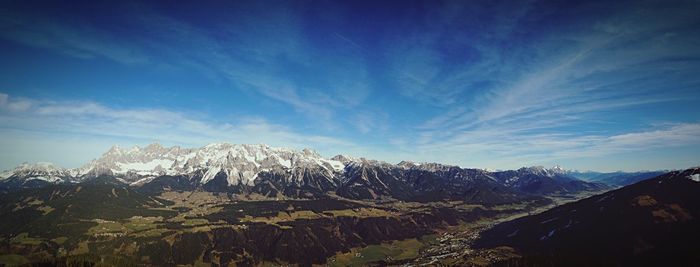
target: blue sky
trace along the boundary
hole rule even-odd
[[[68,4],[56,1],[2,1],[0,9],[0,165],[3,170],[25,161],[50,161],[66,167],[76,167],[106,151],[113,144],[128,146],[159,142],[165,145],[200,146],[212,142],[259,143],[296,148],[311,147],[326,156],[345,154],[396,162],[403,160],[439,162],[467,167],[502,169],[531,165],[559,165],[572,169],[604,171],[683,168],[700,165],[700,24],[700,4],[696,1],[611,1],[576,3],[572,1],[318,1],[277,1],[167,2],[89,1]]]

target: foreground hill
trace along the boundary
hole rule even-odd
[[[675,171],[647,180],[596,196],[557,207],[537,215],[526,217],[498,225],[492,229],[483,233],[475,245],[480,248],[489,248],[501,246],[513,247],[525,257],[504,262],[503,266],[528,266],[537,265],[564,266],[696,266],[700,260],[700,256],[697,252],[697,242],[700,237],[700,167],[681,171]]]

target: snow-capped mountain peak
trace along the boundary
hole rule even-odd
[[[559,165],[555,165],[554,167],[550,168],[550,170],[555,172],[564,173],[567,171],[564,169]]]
[[[5,171],[0,174],[0,180],[12,178],[19,178],[25,180],[33,180],[31,179],[44,180],[50,182],[60,182],[72,176],[69,170],[59,167],[49,162],[39,162],[31,164],[26,162],[19,165],[14,169]]]
[[[419,165],[412,161],[402,161],[398,163],[397,166],[402,168],[405,169],[410,169],[415,167]]]
[[[524,167],[519,169],[519,171],[523,172],[532,173],[532,174],[545,176],[552,177],[559,175],[566,175],[567,171],[558,165],[555,166],[551,168],[546,168],[543,166],[538,166]]]
[[[184,175],[192,177],[200,175],[201,183],[207,183],[221,173],[226,175],[229,185],[243,184],[252,185],[258,174],[263,171],[268,171],[278,167],[283,169],[306,168],[320,168],[329,173],[340,171],[345,167],[341,161],[325,159],[313,150],[307,149],[300,151],[284,148],[273,148],[264,144],[244,144],[214,143],[198,148],[164,147],[158,143],[154,143],[142,148],[135,146],[130,149],[124,149],[118,146],[114,146],[99,158],[76,170],[76,176],[95,176],[106,174],[121,176],[125,181],[142,181],[146,177],[154,177],[164,175]]]
[[[356,161],[360,161],[360,159],[353,157],[352,157],[345,155],[337,155],[331,158],[331,160],[333,160],[341,162],[345,164],[347,164],[350,162]]]
[[[700,167],[693,167],[695,168],[691,168],[685,171],[686,175],[686,178],[696,182],[700,182]]]

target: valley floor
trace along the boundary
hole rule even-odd
[[[551,204],[528,209],[523,206],[497,207],[496,209],[519,208],[518,212],[499,214],[493,217],[483,218],[470,222],[462,222],[454,226],[450,226],[440,229],[436,229],[436,233],[417,238],[391,242],[360,248],[354,248],[351,252],[339,254],[329,259],[329,266],[365,266],[369,265],[404,266],[487,266],[493,263],[507,259],[519,257],[518,253],[511,247],[501,247],[489,249],[474,249],[470,246],[479,236],[481,232],[487,230],[500,223],[510,221],[518,218],[543,212],[554,207],[598,194],[603,192],[585,192],[574,195],[551,196]]]
[[[539,212],[555,205],[574,200],[583,196],[553,198],[553,204],[530,202],[490,206],[469,204],[461,201],[423,203],[395,201],[374,202],[351,200],[334,197],[318,200],[283,200],[241,199],[229,195],[200,191],[182,192],[168,191],[157,197],[147,197],[140,202],[131,204],[130,191],[111,188],[66,187],[32,197],[20,197],[14,205],[3,204],[4,223],[7,227],[0,238],[0,262],[9,266],[41,262],[50,264],[103,262],[109,265],[143,265],[166,266],[183,265],[248,266],[313,265],[348,266],[383,265],[418,265],[438,263],[448,265],[483,265],[496,259],[516,256],[509,248],[477,251],[469,248],[470,242],[483,230],[497,223]],[[81,194],[98,194],[103,199],[90,202],[75,201]],[[109,214],[90,208],[107,209],[113,204],[119,207]],[[58,195],[65,199],[74,198],[68,202],[60,202]]]

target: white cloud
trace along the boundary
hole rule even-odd
[[[20,145],[30,143],[26,136],[34,136],[34,141],[44,146],[47,153],[51,154],[65,147],[63,140],[74,140],[82,138],[93,141],[87,143],[102,144],[113,142],[125,144],[139,144],[157,141],[166,144],[189,146],[199,146],[214,142],[251,143],[264,143],[275,146],[281,146],[299,149],[306,147],[317,150],[328,156],[347,150],[356,149],[356,145],[349,141],[323,135],[301,134],[287,127],[269,122],[261,118],[243,118],[236,121],[216,121],[203,115],[159,109],[129,108],[115,108],[105,106],[99,103],[82,101],[49,101],[33,99],[24,99],[22,103],[29,103],[26,109],[12,109],[4,108],[17,102],[5,94],[0,94],[0,137],[4,140],[24,140],[24,142],[6,144],[14,151],[37,150],[31,145],[25,149]],[[16,152],[17,158],[13,158],[10,154],[5,155],[1,166],[7,168],[24,161],[46,160],[45,155]],[[98,155],[66,155],[77,159],[70,162],[85,162]],[[53,145],[46,140],[53,140]],[[84,148],[92,151],[94,148]]]
[[[589,158],[608,159],[617,159],[607,163],[599,162],[597,168],[614,169],[617,162],[634,162],[635,158],[615,157],[621,154],[647,152],[670,148],[688,148],[700,146],[700,123],[684,123],[656,126],[640,131],[607,136],[601,135],[547,134],[543,133],[515,134],[505,131],[491,130],[484,130],[464,132],[455,137],[438,141],[433,141],[416,145],[414,141],[406,144],[405,140],[395,143],[407,158],[422,161],[434,161],[481,168],[485,167],[497,169],[516,168],[529,165],[541,165],[545,163],[568,161],[578,161]],[[672,166],[685,167],[691,166],[683,166],[679,163]]]
[[[386,131],[388,127],[388,116],[386,113],[377,111],[372,112],[368,111],[359,111],[350,118],[350,122],[360,133],[364,134],[382,132]]]
[[[0,110],[14,112],[19,112],[28,110],[31,106],[31,102],[25,99],[10,99],[9,95],[2,93],[0,93]]]

